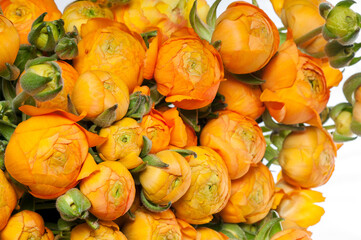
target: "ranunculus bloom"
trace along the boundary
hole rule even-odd
[[[12,64],[13,64],[16,58],[17,54],[19,50],[20,43],[19,42],[19,35],[16,28],[14,26],[11,21],[2,15],[0,15],[0,75],[7,68],[5,64],[7,63]]]
[[[312,188],[320,186],[326,183],[332,175],[335,165],[335,158],[337,154],[337,149],[332,139],[331,135],[324,130],[314,127],[306,127],[305,131],[297,131],[293,132],[285,138],[282,148],[279,155],[278,160],[282,168],[282,175],[285,180],[292,185],[307,188]]]
[[[135,168],[144,162],[138,157],[142,149],[143,145],[143,141],[142,128],[139,123],[135,120],[131,118],[126,117],[121,120],[116,122],[109,127],[101,129],[99,133],[100,136],[107,138],[107,140],[102,144],[97,146],[97,150],[101,158],[105,161],[118,161],[122,164],[129,169]]]
[[[22,106],[19,109],[28,115],[34,116],[29,119],[20,123],[15,130],[10,140],[5,152],[5,165],[7,170],[13,178],[29,188],[29,192],[35,197],[45,199],[52,199],[61,195],[71,188],[77,185],[78,181],[83,178],[88,176],[98,168],[93,158],[88,152],[88,148],[95,146],[101,143],[105,140],[97,135],[87,131],[75,122],[82,120],[85,115],[77,116],[59,110],[49,109],[40,109],[30,106]]]
[[[128,240],[140,240],[167,239],[182,240],[182,235],[179,226],[173,212],[169,209],[165,211],[158,213],[154,213],[150,212],[143,208],[139,208],[134,214],[135,216],[135,220],[131,220],[125,223],[121,230],[124,233]]]
[[[264,103],[260,101],[260,97],[262,92],[260,86],[251,85],[247,84],[235,79],[231,74],[226,74],[225,77],[228,80],[221,82],[219,88],[218,93],[222,94],[225,98],[225,102],[227,105],[226,110],[230,110],[251,118],[255,120],[261,116],[265,109]]]
[[[291,29],[293,33],[293,38],[297,39],[305,35],[315,29],[325,24],[325,19],[320,16],[319,11],[319,6],[322,2],[328,2],[324,0],[271,0],[271,1],[276,12],[281,19],[285,27]],[[324,48],[327,42],[320,32],[320,34],[310,40],[305,42],[300,45],[307,53],[316,57],[324,56]]]
[[[277,233],[276,234],[272,236],[271,240],[312,240],[311,237],[312,233],[308,231],[300,229],[288,229]]]
[[[221,42],[220,53],[226,69],[230,72],[238,74],[245,74],[254,72],[263,68],[277,51],[280,39],[277,28],[264,11],[254,5],[242,1],[238,1],[230,4],[224,12],[217,18],[216,25],[212,38],[212,42],[220,40]]]
[[[53,240],[54,236],[52,232],[48,228],[44,227],[44,221],[42,217],[38,213],[28,210],[24,210],[14,215],[10,218],[8,223],[4,229],[0,233],[0,239],[4,240],[25,239]]]
[[[197,144],[197,137],[193,129],[189,125],[185,124],[179,114],[179,112],[176,108],[172,108],[163,112],[162,114],[170,129],[170,145],[177,147],[182,148],[190,146],[196,146]]]
[[[268,168],[260,162],[258,165],[250,168],[246,175],[241,178],[231,182],[231,196],[226,206],[220,213],[220,215],[225,222],[236,223],[244,222],[248,224],[252,224],[262,219],[267,215],[271,208],[274,200],[274,195],[275,187],[272,174]]]
[[[81,34],[81,25],[86,24],[89,19],[94,18],[102,18],[113,19],[114,17],[112,12],[109,8],[104,8],[95,3],[91,1],[77,1],[73,2],[66,7],[62,16],[62,18],[64,21],[64,27],[66,32],[72,32],[75,26]]]
[[[164,150],[168,147],[170,140],[170,131],[169,127],[162,114],[158,111],[154,109],[152,109],[149,114],[144,116],[140,124],[143,129],[142,135],[144,135],[148,137],[152,142],[152,147],[150,153],[156,153],[162,150]]]
[[[87,223],[85,223],[78,225],[72,229],[70,237],[71,240],[79,240],[98,239],[102,239],[123,240],[127,240],[127,239],[121,231],[119,231],[119,226],[113,222],[109,221],[99,221],[99,228],[95,230],[90,227]]]
[[[188,163],[185,158],[178,153],[174,151],[168,150],[164,150],[156,154],[163,162],[169,165],[169,166],[165,168],[161,168],[152,166],[147,166],[145,170],[140,173],[139,178],[145,197],[152,202],[158,204],[162,205],[166,205],[170,202],[173,203],[183,196],[188,189],[191,183],[191,169]]]
[[[9,183],[4,174],[2,170],[0,168],[0,231],[5,227],[17,203],[17,196],[15,191],[11,184]]]
[[[98,164],[99,170],[92,174],[88,177],[83,179],[80,183],[80,191],[90,200],[91,204],[90,212],[99,219],[108,221],[113,220],[125,214],[129,209],[134,201],[135,193],[135,186],[133,178],[128,169],[118,162],[112,161],[106,161]]]
[[[280,180],[276,185],[276,193],[275,202],[273,208],[279,213],[280,217],[286,219],[282,223],[283,229],[301,228],[305,229],[318,223],[325,212],[323,208],[314,203],[324,202],[325,199],[320,192],[308,189],[303,189],[299,187],[294,187],[288,184],[284,180]]]
[[[288,39],[281,47],[278,54],[273,58],[263,71],[262,78],[266,81],[262,86],[263,91],[261,97],[271,115],[276,121],[287,124],[307,123],[321,127],[321,123],[319,113],[325,108],[330,96],[330,92],[326,82],[326,79],[321,67],[309,56],[301,53],[297,48],[296,44],[290,38],[292,34],[288,34]]]
[[[104,71],[94,70],[92,71],[87,71],[81,74],[75,83],[71,97],[71,100],[75,108],[79,112],[86,111],[86,118],[90,120],[94,120],[105,111],[117,104],[117,107],[115,111],[116,115],[114,120],[117,121],[123,118],[127,112],[129,105],[129,92],[126,85],[119,76],[113,73]]]
[[[190,187],[183,197],[173,204],[177,218],[181,219],[191,224],[202,224],[210,222],[213,217],[212,215],[221,211],[225,206],[230,196],[231,185],[226,166],[225,165],[221,157],[213,150],[207,147],[199,146],[195,146],[186,148],[193,151],[197,154],[197,158],[190,156],[189,163],[191,167],[191,185]]]
[[[216,49],[206,41],[192,35],[173,37],[164,42],[160,48],[157,56],[154,74],[154,78],[157,83],[157,89],[162,95],[166,96],[166,101],[172,103],[179,108],[188,109],[197,109],[206,106],[211,103],[216,95],[220,83],[223,79],[224,74],[222,61],[220,56]]]
[[[209,228],[203,227],[199,227],[201,228],[197,228],[197,233],[196,240],[226,240],[230,238],[221,233]]]
[[[202,130],[200,137],[200,142],[202,146],[206,146],[211,148],[220,154],[227,166],[230,178],[232,179],[237,179],[245,175],[249,169],[251,165],[255,165],[262,160],[266,147],[266,143],[261,129],[256,122],[252,119],[230,111],[221,111],[218,118],[209,121]]]
[[[180,219],[177,219],[178,224],[180,227],[180,228],[182,235],[182,240],[192,240],[196,239],[197,235],[197,230],[191,225],[187,222]]]
[[[111,72],[119,77],[128,87],[130,94],[134,88],[142,83],[143,79],[143,68],[146,48],[143,40],[139,34],[132,32],[123,24],[112,21],[108,19],[100,18],[96,18],[94,19],[90,19],[86,24],[82,26],[82,40],[80,40],[78,45],[79,55],[73,60],[74,66],[80,74],[89,70],[99,70]]]
[[[0,0],[0,5],[4,13],[4,16],[10,20],[14,25],[18,32],[20,37],[20,44],[28,44],[28,35],[31,29],[33,23],[39,16],[45,12],[48,12],[44,19],[46,21],[51,21],[55,20],[60,19],[62,15],[54,1],[55,0]]]
[[[45,102],[37,101],[36,102],[37,107],[41,108],[45,108],[60,109],[66,111],[68,111],[68,100],[67,96],[72,94],[75,83],[77,80],[79,76],[78,72],[69,64],[63,61],[57,61],[56,63],[58,64],[61,69],[61,75],[63,82],[63,87],[61,91],[53,98]],[[20,83],[20,81],[18,81],[16,87],[17,94],[19,94],[22,90]]]

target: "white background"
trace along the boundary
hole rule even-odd
[[[361,164],[361,137],[354,141],[345,143],[338,152],[335,170],[331,178],[326,185],[325,185],[314,190],[322,192],[326,199],[325,203],[318,204],[324,208],[326,212],[319,223],[309,228],[310,231],[313,232],[312,238],[315,240],[361,240]],[[346,102],[342,92],[342,84],[348,77],[357,72],[361,71],[361,62],[352,67],[345,68],[344,78],[339,87],[332,89],[331,94],[331,98],[329,102],[329,107],[341,102]],[[265,11],[278,27],[282,27],[282,23],[274,12],[269,0],[258,0],[260,7]],[[223,0],[219,6],[217,15],[224,11],[229,4],[235,1],[229,0]],[[60,10],[63,11],[64,7],[72,1],[70,0],[55,0]],[[357,4],[351,8],[361,13],[361,2],[356,0]],[[206,0],[211,5],[215,0]],[[339,1],[329,0],[334,5]],[[361,42],[361,37],[359,37],[358,42]]]

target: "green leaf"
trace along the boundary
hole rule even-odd
[[[197,12],[197,0],[195,0],[191,9],[189,17],[190,22],[192,27],[197,34],[200,38],[205,40],[209,42],[211,42],[212,35],[213,31],[212,30],[208,25],[201,20]]]
[[[198,110],[191,110],[177,109],[179,110],[179,114],[183,121],[190,126],[197,132],[201,131],[200,130],[200,126],[198,124]]]
[[[158,167],[159,168],[165,168],[169,166],[169,165],[163,162],[160,158],[153,154],[150,154],[148,155],[143,158],[144,163],[145,162],[150,166]]]
[[[155,204],[151,202],[146,198],[144,194],[143,189],[142,189],[140,193],[140,197],[141,201],[145,207],[146,208],[150,211],[155,212],[161,212],[165,211],[169,209],[171,205],[171,202],[170,202],[166,205],[162,206],[162,205]]]
[[[143,135],[143,147],[141,151],[139,156],[142,158],[143,158],[148,155],[152,147],[152,142],[148,137]]]
[[[0,120],[0,132],[3,137],[8,141],[9,141],[14,131],[15,131],[16,125],[13,124],[5,121],[4,120]]]
[[[277,130],[286,130],[297,131],[304,130],[305,128],[301,126],[289,125],[276,123],[272,118],[272,117],[266,109],[262,116],[262,118],[266,127],[270,129]]]
[[[216,0],[212,5],[209,10],[206,19],[206,21],[209,27],[213,30],[215,29],[217,14],[217,9],[221,1],[222,0]]]

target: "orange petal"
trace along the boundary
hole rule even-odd
[[[93,173],[94,172],[99,170],[99,168],[91,154],[88,153],[87,157],[86,158],[82,168],[77,178],[77,182],[78,181],[87,177]]]

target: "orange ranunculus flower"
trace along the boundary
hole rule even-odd
[[[48,199],[52,199],[58,197],[77,184],[79,180],[89,175],[98,168],[93,158],[88,152],[88,148],[95,146],[101,143],[105,140],[97,135],[87,131],[75,122],[82,119],[84,115],[76,116],[60,110],[48,109],[40,109],[30,106],[23,106],[18,108],[27,115],[34,116],[29,119],[20,123],[15,130],[10,140],[5,152],[5,166],[10,175],[19,182],[28,187],[31,194],[37,198]]]
[[[139,208],[134,214],[135,216],[135,220],[128,221],[121,230],[124,233],[128,240],[139,240],[168,239],[181,240],[182,236],[181,231],[173,212],[169,209],[160,213],[156,213],[150,212],[143,208]]]
[[[293,38],[297,39],[305,35],[315,29],[325,24],[325,19],[320,15],[319,10],[319,6],[322,2],[328,2],[324,0],[271,0],[271,1],[276,12],[281,19],[285,27],[291,29],[293,33]],[[303,43],[299,46],[302,48],[309,54],[319,57],[324,56],[324,48],[327,42],[320,32],[320,34],[310,40]]]
[[[168,150],[164,150],[156,154],[163,162],[169,165],[167,168],[162,168],[151,166],[147,166],[145,170],[140,173],[139,178],[145,197],[152,202],[158,204],[162,205],[166,205],[170,202],[173,203],[180,199],[186,192],[190,186],[191,182],[191,169],[186,159],[178,153],[174,151]]]
[[[152,142],[152,147],[150,153],[156,153],[160,151],[164,150],[168,147],[170,140],[170,131],[169,127],[162,114],[158,111],[154,109],[152,109],[149,114],[145,115],[142,120],[140,124],[143,129],[142,135],[144,135],[148,137]]]
[[[192,35],[187,36],[173,37],[164,42],[160,48],[158,54],[157,61],[155,66],[154,77],[157,83],[158,90],[162,95],[166,96],[166,101],[172,103],[179,108],[188,109],[197,109],[206,106],[212,102],[217,92],[220,83],[223,79],[224,74],[222,61],[220,56],[216,49],[206,41]]]
[[[199,227],[201,228],[197,228],[197,233],[196,240],[226,240],[230,238],[221,233],[209,228],[203,227]]]
[[[93,121],[106,110],[112,107],[116,104],[119,104],[115,111],[116,115],[114,120],[117,121],[123,118],[128,110],[129,102],[129,92],[127,87],[120,77],[115,74],[103,71],[94,70],[92,71],[88,71],[81,74],[75,83],[71,97],[71,101],[78,112],[86,111],[86,118]]]
[[[231,74],[226,74],[225,77],[228,80],[221,82],[218,93],[222,94],[225,98],[225,102],[227,105],[226,110],[230,110],[251,118],[255,120],[261,116],[265,109],[264,103],[260,101],[260,97],[262,92],[260,86],[250,85],[245,83],[239,82],[241,81],[235,79]]]
[[[90,19],[86,24],[82,26],[82,40],[80,40],[78,45],[79,55],[73,60],[74,66],[80,74],[89,70],[101,70],[113,73],[119,77],[128,87],[130,94],[134,88],[142,83],[143,79],[143,68],[146,48],[143,40],[139,34],[132,32],[124,25],[107,19],[96,18],[94,19]]]
[[[48,228],[44,227],[44,221],[42,217],[38,213],[28,210],[24,210],[14,215],[9,219],[8,223],[4,229],[0,233],[0,239],[5,240],[15,240],[30,239],[49,240],[53,240],[54,236],[52,232]]]
[[[264,218],[269,212],[272,206],[274,199],[275,186],[272,174],[268,168],[260,162],[258,165],[250,168],[246,175],[241,178],[231,182],[231,196],[226,206],[220,213],[220,215],[225,222],[236,223],[244,222],[248,224],[252,224]]]
[[[61,91],[53,98],[50,100],[44,102],[38,101],[36,101],[36,103],[37,107],[41,108],[45,108],[60,109],[66,111],[68,111],[68,100],[67,96],[69,95],[71,96],[75,83],[77,80],[79,76],[78,72],[69,64],[63,61],[56,61],[56,62],[59,66],[61,69],[61,75],[63,82],[63,87]],[[23,91],[20,84],[20,81],[18,81],[16,86],[16,90],[17,94],[18,94]],[[25,73],[24,71],[23,74]]]
[[[64,10],[62,17],[64,21],[64,27],[66,32],[72,32],[75,26],[81,34],[81,28],[82,24],[86,24],[89,19],[94,18],[100,18],[113,19],[114,17],[112,12],[110,9],[101,7],[100,5],[95,3],[91,1],[77,1],[69,4]]]
[[[189,164],[191,167],[191,185],[190,187],[183,197],[173,204],[177,218],[181,219],[191,224],[202,224],[210,222],[213,217],[212,215],[221,211],[225,206],[230,196],[231,185],[227,170],[227,168],[222,159],[215,151],[207,147],[199,146],[195,146],[186,148],[193,151],[197,154],[197,159],[193,156],[189,156]]]
[[[105,161],[118,161],[124,165],[127,169],[132,169],[138,166],[143,162],[139,155],[142,149],[143,145],[142,128],[139,123],[135,120],[131,118],[126,117],[121,120],[116,122],[111,126],[106,128],[102,128],[99,133],[100,136],[107,138],[107,140],[102,144],[97,146],[97,150],[101,158]]]
[[[288,229],[277,233],[276,234],[272,236],[271,240],[312,240],[311,237],[312,233],[308,231],[301,229]]]
[[[307,188],[312,188],[320,186],[326,183],[332,175],[335,165],[335,158],[337,154],[337,149],[330,134],[325,130],[314,127],[306,127],[305,131],[297,131],[293,132],[285,138],[282,148],[279,155],[278,160],[282,168],[282,175],[285,180],[292,185]]]
[[[184,123],[182,119],[179,114],[179,111],[175,108],[170,108],[163,112],[162,113],[162,114],[170,129],[170,142],[169,144],[176,147],[183,148],[189,146],[196,146],[197,144],[197,137],[194,131],[191,127]]]
[[[266,142],[262,130],[254,120],[231,111],[221,111],[218,118],[209,121],[202,130],[200,137],[200,142],[202,146],[206,146],[211,148],[220,154],[227,166],[230,178],[232,179],[237,179],[245,175],[249,169],[251,165],[255,165],[262,160],[266,147]]]
[[[91,201],[91,208],[88,210],[99,219],[108,221],[113,220],[125,214],[131,206],[135,197],[135,184],[131,174],[126,167],[124,167],[121,163],[112,161],[106,161],[99,164],[99,170],[88,177],[83,179],[80,183],[80,191]]]
[[[39,16],[45,12],[48,12],[43,21],[51,21],[55,20],[60,19],[62,15],[57,6],[54,0],[0,0],[0,7],[3,9],[4,15],[7,18],[13,23],[19,34],[20,38],[20,44],[28,44],[28,35],[31,29],[32,24]]]
[[[5,64],[7,63],[12,64],[13,64],[15,60],[19,50],[20,45],[19,40],[19,35],[16,29],[10,20],[5,17],[2,15],[0,15],[0,74],[2,74],[7,68]],[[0,0],[0,4],[2,4],[1,2]]]
[[[191,225],[187,222],[180,219],[177,219],[178,224],[180,227],[180,228],[182,235],[182,240],[195,240],[197,236],[197,230]]]
[[[121,231],[119,231],[119,226],[113,222],[111,221],[99,221],[99,228],[95,230],[90,227],[87,223],[85,223],[78,225],[72,229],[70,237],[71,240],[86,240],[93,239],[104,240],[108,239],[117,240],[127,240],[127,239]]]
[[[305,229],[318,223],[325,212],[323,208],[315,204],[319,202],[324,202],[325,199],[320,192],[308,189],[303,189],[299,187],[295,187],[288,184],[283,180],[280,180],[276,185],[276,199],[273,207],[279,213],[280,217],[286,219],[282,223],[283,229],[301,228]]]
[[[220,40],[221,42],[220,53],[226,69],[230,72],[238,74],[245,74],[254,72],[264,67],[270,60],[277,51],[280,41],[277,28],[264,11],[253,5],[242,1],[238,1],[230,4],[224,12],[217,18],[216,25],[212,38],[212,42]]]
[[[321,67],[324,73],[326,80],[327,87],[330,89],[333,87],[337,87],[342,80],[343,79],[343,75],[341,71],[332,67],[327,59],[319,59]]]
[[[4,174],[2,170],[0,168],[0,231],[5,227],[17,203],[17,196],[15,191],[11,184],[9,183]]]
[[[310,57],[300,52],[292,39],[288,39],[281,47],[278,54],[273,58],[263,71],[262,78],[266,81],[262,86],[263,91],[261,97],[272,117],[279,122],[289,124],[307,123],[321,127],[321,123],[319,114],[325,107],[328,101],[330,94],[329,88],[327,86],[326,79],[321,67]],[[291,34],[287,36],[290,38]]]

